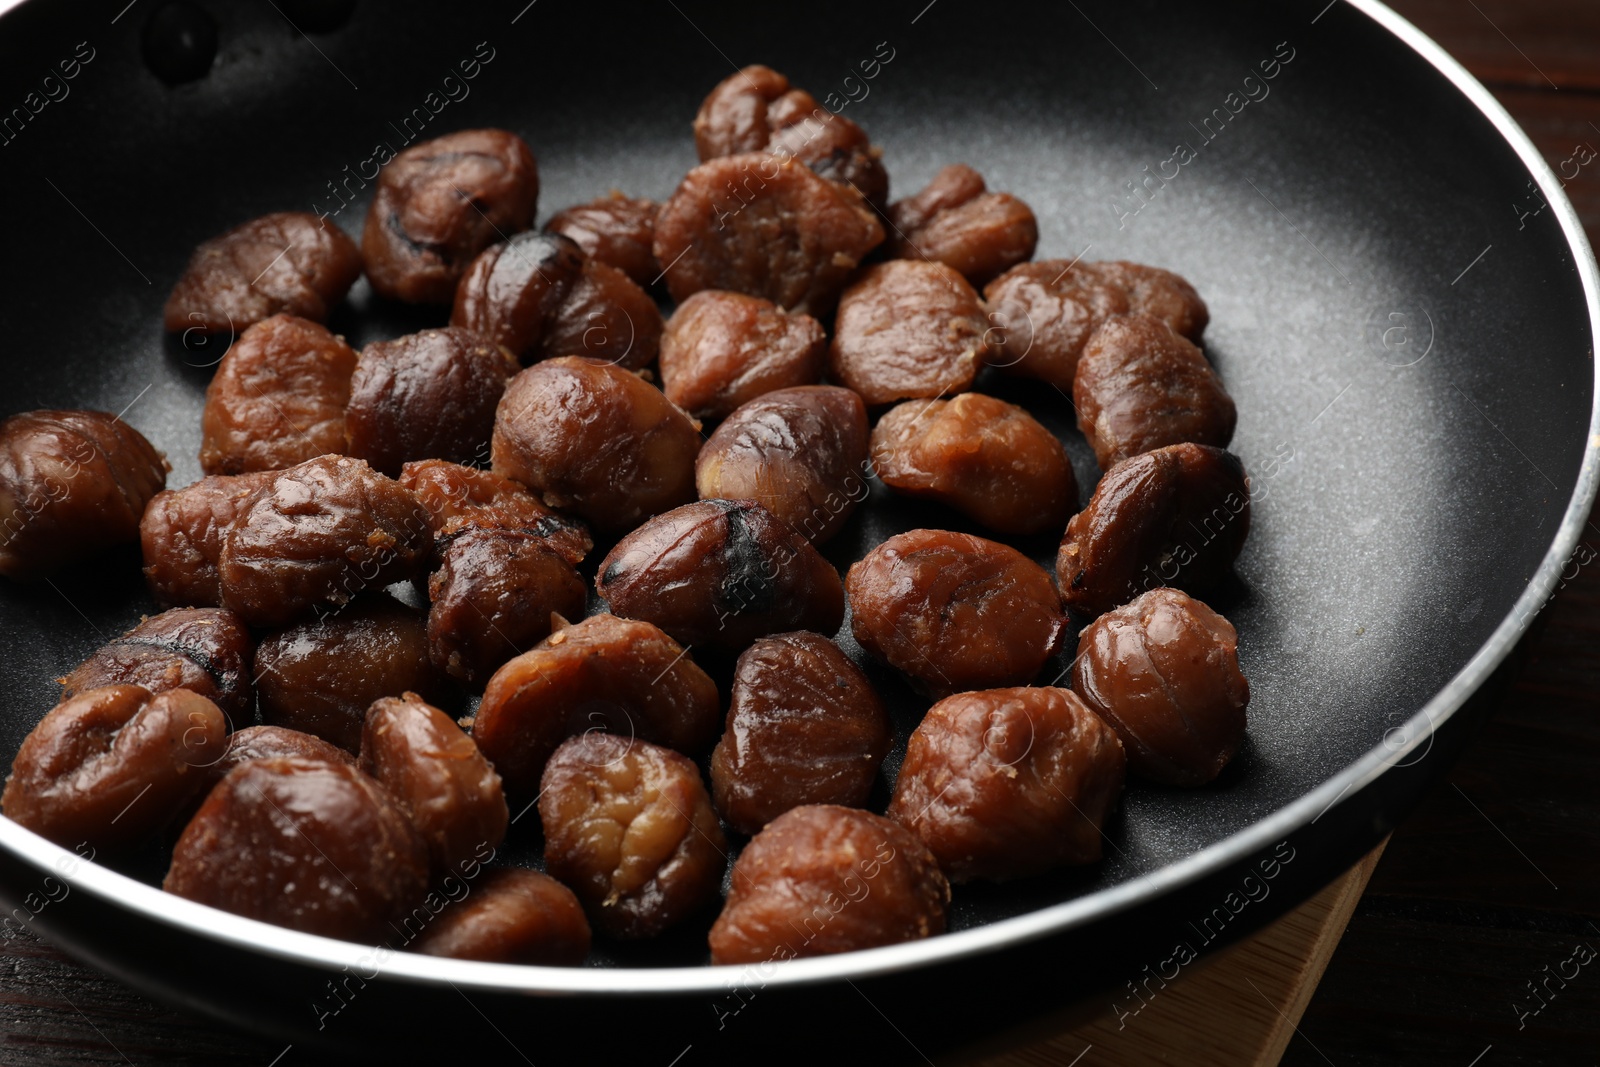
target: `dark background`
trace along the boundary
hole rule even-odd
[[[1600,1046],[1600,960],[1585,969],[1519,1031],[1516,1006],[1537,1007],[1524,986],[1567,958],[1579,941],[1600,947],[1600,865],[1595,858],[1600,799],[1594,784],[1600,732],[1595,716],[1600,668],[1590,636],[1600,622],[1600,560],[1581,568],[1539,620],[1518,679],[1472,752],[1394,839],[1287,1056],[1286,1063],[1436,1063],[1453,1065],[1511,1063],[1592,1063]],[[114,981],[71,963],[44,944],[23,936],[0,948],[0,1063],[271,1063],[284,1049],[155,1007]],[[1557,167],[1583,142],[1600,149],[1600,35],[1600,10],[1587,2],[1432,0],[1396,4],[1490,85]],[[1600,229],[1600,161],[1582,168],[1567,188],[1593,237]],[[214,196],[226,176],[208,173],[202,156],[185,169],[196,197]],[[312,1061],[297,1048],[282,1058],[285,1066]],[[1600,550],[1600,533],[1592,529],[1591,548]]]

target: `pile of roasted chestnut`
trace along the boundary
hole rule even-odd
[[[381,170],[359,245],[324,218],[290,211],[252,220],[199,246],[166,304],[167,329],[235,335],[206,392],[199,482],[168,490],[164,456],[119,418],[88,411],[30,411],[0,425],[0,575],[24,582],[137,539],[150,591],[165,606],[62,677],[63,694],[18,751],[2,797],[4,814],[58,843],[112,854],[169,835],[168,892],[297,930],[464,958],[576,965],[592,938],[637,939],[701,923],[715,963],[748,963],[860,949],[941,934],[953,883],[1020,878],[1097,859],[1127,772],[1172,787],[1212,782],[1242,743],[1248,694],[1231,624],[1197,599],[1227,576],[1249,530],[1249,482],[1229,445],[1235,407],[1199,346],[1207,307],[1182,277],[1137,263],[1032,260],[1039,233],[1030,207],[959,163],[892,204],[881,153],[861,130],[767,67],[751,66],[716,86],[693,121],[700,160],[663,204],[613,193],[535,224],[539,176],[529,145],[505,130],[465,130],[405,149]],[[816,547],[841,532],[864,499],[921,497],[995,536],[916,528],[881,541],[841,575]],[[1103,473],[1086,507],[1062,442],[1024,408],[973,390],[981,375],[1029,377],[1068,394]],[[380,299],[449,308],[448,324],[354,350],[322,324],[362,274]],[[846,621],[856,643],[932,702],[910,736],[884,812],[866,810],[895,732],[870,676],[834,641]],[[543,838],[543,873],[493,862],[508,832]],[[1053,575],[1005,541],[1064,531]],[[1080,624],[1070,668],[1044,669]],[[589,616],[589,573],[608,610]],[[470,888],[441,898],[444,878]]]

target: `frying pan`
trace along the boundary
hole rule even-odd
[[[1558,180],[1491,96],[1413,27],[1370,0],[1117,0],[1033,7],[966,0],[752,5],[677,0],[622,10],[561,0],[437,8],[417,2],[362,3],[343,28],[303,34],[272,4],[211,5],[221,26],[219,59],[207,78],[169,89],[144,69],[137,45],[144,4],[30,2],[0,18],[0,107],[53,96],[0,144],[0,189],[6,209],[4,411],[67,405],[120,411],[173,459],[173,486],[195,479],[202,390],[224,343],[162,335],[164,295],[198,241],[270,209],[323,210],[356,233],[372,188],[361,181],[376,146],[473,126],[505,126],[525,136],[540,157],[543,213],[614,188],[664,198],[695,160],[688,124],[702,95],[737,64],[767,62],[865,126],[882,146],[899,195],[920,187],[942,163],[966,160],[1039,213],[1041,256],[1130,259],[1170,267],[1194,281],[1213,311],[1205,346],[1239,405],[1235,448],[1254,477],[1255,521],[1232,588],[1214,600],[1235,622],[1253,694],[1249,743],[1220,783],[1199,791],[1130,787],[1099,866],[957,893],[948,935],[913,944],[754,969],[706,968],[702,926],[654,945],[601,949],[594,967],[558,971],[396,955],[256,924],[159,893],[160,852],[111,868],[85,862],[0,819],[0,894],[60,945],[161,998],[296,1042],[372,1052],[428,1048],[516,1061],[709,1062],[749,1054],[916,1062],[1060,1007],[1124,1017],[1187,960],[1252,931],[1308,896],[1390,830],[1469,739],[1496,671],[1559,581],[1594,494],[1596,265]],[[130,552],[39,585],[0,588],[0,754],[10,754],[56,696],[52,680],[151,608]],[[963,525],[939,507],[883,502],[829,548],[840,564],[896,529]],[[332,323],[357,345],[437,322],[436,315],[382,304],[361,284]],[[1067,440],[1086,496],[1097,474],[1064,399],[1045,387],[998,378],[983,385],[1027,405]],[[922,706],[878,670],[903,739]],[[93,54],[66,87],[41,81],[83,43]],[[36,908],[47,875],[71,889]]]

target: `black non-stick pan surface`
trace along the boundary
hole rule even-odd
[[[70,949],[158,995],[297,1042],[376,1051],[436,1047],[518,1062],[715,1062],[747,1054],[916,1062],[1063,1004],[1110,1015],[1134,1006],[1128,984],[1250,931],[1305,897],[1389,830],[1468,737],[1480,688],[1553,589],[1592,495],[1594,264],[1557,181],[1483,90],[1376,3],[1115,0],[1028,6],[967,0],[790,4],[360,3],[344,27],[302,34],[273,3],[206,3],[220,25],[220,54],[208,77],[170,89],[144,68],[137,43],[149,3],[28,3],[0,20],[0,107],[30,109],[0,143],[0,202],[5,208],[0,413],[72,405],[121,412],[172,459],[172,486],[196,479],[202,392],[225,343],[163,336],[161,302],[198,241],[272,209],[322,210],[359,234],[376,149],[471,126],[504,126],[526,137],[540,161],[541,215],[614,188],[664,199],[696,161],[689,123],[702,96],[739,64],[767,62],[865,126],[882,147],[897,196],[919,189],[942,164],[965,160],[1039,214],[1041,257],[1125,258],[1173,268],[1193,281],[1212,309],[1205,346],[1239,405],[1236,449],[1253,477],[1253,527],[1232,588],[1213,600],[1235,623],[1252,690],[1249,742],[1218,784],[1194,792],[1131,786],[1098,866],[1009,884],[958,888],[946,937],[867,953],[743,971],[705,968],[704,923],[653,946],[598,946],[595,966],[578,970],[499,967],[387,953],[265,927],[157,894],[158,853],[126,862],[131,879],[83,862],[0,820],[0,895],[17,904],[63,871],[73,891],[29,920]],[[152,608],[131,551],[41,585],[0,587],[0,755],[8,758],[57,695],[54,679]],[[883,501],[828,548],[841,566],[890,533],[917,526],[967,527],[950,511]],[[1029,407],[1067,440],[1086,499],[1098,474],[1062,396],[1047,386],[999,378],[980,385]],[[356,345],[438,323],[439,315],[381,304],[361,282],[332,323]],[[873,668],[905,738],[924,706],[895,677]],[[509,854],[536,857],[537,829],[523,824]],[[43,81],[76,56],[77,77]],[[1048,561],[1053,542],[1023,546]]]

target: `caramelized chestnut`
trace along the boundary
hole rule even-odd
[[[765,150],[781,158],[799,160],[821,176],[855,190],[880,211],[887,200],[889,179],[881,161],[881,152],[857,124],[837,113],[841,108],[823,109],[809,92],[792,87],[783,74],[760,64],[745,67],[718,84],[703,102],[694,121],[696,146],[702,162],[721,156]]]
[[[231,612],[214,608],[176,608],[146,619],[120,637],[110,641],[60,681],[63,701],[81,692],[110,685],[129,684],[140,686],[155,694],[182,687],[212,700],[233,723],[242,723],[254,716],[255,694],[249,667],[255,643],[241,620]]]
[[[360,767],[390,791],[426,843],[435,872],[453,872],[501,845],[510,819],[500,779],[476,745],[451,718],[412,692],[378,699],[367,712],[360,741]]]
[[[359,460],[329,455],[278,472],[209,477],[183,490],[164,492],[152,500],[140,525],[147,579],[158,599],[171,603],[223,606],[257,626],[283,625],[309,613],[344,606],[358,593],[419,575],[433,546],[426,513],[409,493]]]
[[[659,391],[628,371],[592,360],[566,357],[547,360],[523,371],[512,380],[498,407],[492,444],[493,471],[527,485],[550,506],[571,510],[604,532],[621,532],[648,517],[694,499],[693,464],[701,442],[697,427]]]
[[[356,353],[342,340],[314,321],[277,314],[246,329],[222,359],[207,389],[202,421],[201,469],[206,473],[231,475],[282,469],[327,454],[345,452],[346,439],[345,411],[351,395],[351,377],[357,365]]]
[[[364,224],[362,244],[366,273],[374,291],[383,297],[412,303],[449,304],[455,293],[457,281],[477,254],[506,234],[527,229],[534,217],[539,187],[536,161],[525,141],[502,129],[461,130],[410,146],[383,166]]]
[[[944,932],[951,888],[930,851],[915,834],[898,823],[864,810],[828,805],[797,807],[773,820],[746,847],[734,865],[730,894],[709,936],[713,964],[761,963],[850,951],[927,938]]]
[[[883,542],[850,568],[846,584],[854,636],[864,649],[906,674],[917,688],[936,695],[1031,682],[1058,645],[1066,624],[1056,592],[1044,570],[1011,547],[970,535],[923,529],[896,535]]]
[[[1017,265],[984,288],[994,327],[990,337],[996,347],[989,364],[1010,374],[1044,380],[1067,393],[1072,389],[1078,360],[1088,338],[1100,324],[1113,315],[1135,313],[1156,315],[1192,341],[1198,341],[1208,320],[1207,308],[1188,281],[1166,270],[1127,262],[1085,262],[1062,260],[1045,260]]]
[[[1101,616],[1080,635],[1072,684],[1087,706],[1118,731],[1134,774],[1165,784],[1192,787],[1212,781],[1235,755],[1245,735],[1249,686],[1237,663],[1237,633],[1228,621],[1202,603],[1175,589],[1159,588]]]
[[[1160,319],[1149,315],[1130,315],[1110,317],[1088,339],[1077,367],[1073,392],[1079,428],[1084,432],[1103,470],[1142,452],[1185,441],[1224,447],[1231,441],[1236,421],[1235,405],[1201,351]]]
[[[380,698],[415,691],[437,696],[442,690],[441,679],[428,658],[425,620],[419,612],[382,593],[364,597],[340,611],[319,619],[307,620],[264,636],[255,652],[254,669],[263,721],[313,734],[353,753],[360,750],[363,722],[370,706]]]
[[[789,310],[814,315],[828,315],[855,267],[883,240],[883,228],[859,193],[822,178],[791,155],[749,153],[714,159],[691,170],[665,205],[656,223],[653,252],[665,269],[666,286],[679,304],[704,289],[732,290],[768,299]]]
[[[870,407],[910,398],[937,397],[970,389],[987,355],[987,321],[976,291],[957,271],[941,263],[913,260],[892,260],[866,269],[841,296],[830,355],[829,373],[836,381],[857,391]]]
[[[942,168],[921,192],[891,204],[887,214],[890,224],[889,254],[896,258],[936,260],[957,270],[975,286],[982,286],[1009,268],[1032,257],[1039,233],[1035,216],[1024,202],[1009,194],[988,192],[982,175],[963,163]]]
[[[816,383],[825,367],[827,337],[821,324],[809,315],[788,313],[770,301],[740,293],[702,289],[680,304],[667,323],[661,339],[660,367],[663,390],[670,400],[696,418],[724,419],[739,406],[775,390]]]
[[[473,724],[473,737],[504,780],[507,791],[517,797],[535,793],[546,761],[566,736],[586,731],[606,730],[691,753],[702,753],[714,741],[721,717],[717,687],[676,642],[650,623],[600,614],[556,631],[534,648],[504,664],[489,681]]]
[[[949,504],[991,529],[1010,534],[1033,534],[1062,527],[1077,505],[1078,491],[1073,470],[1061,442],[1022,408],[978,393],[963,393],[950,400],[912,400],[899,404],[880,419],[871,436],[872,462],[880,479],[895,491]]]
[[[575,243],[557,234],[526,232],[489,247],[472,261],[455,293],[450,325],[467,329],[502,346],[520,360],[534,360],[550,320],[563,303],[583,269],[583,255]]]
[[[274,212],[249,221],[198,245],[164,307],[164,327],[171,332],[198,330],[206,334],[238,333],[280,312],[322,323],[362,273],[362,259],[356,244],[329,219],[305,212]]]
[[[613,190],[609,195],[558,211],[545,223],[544,230],[570,238],[579,246],[589,260],[599,262],[620,270],[640,286],[651,286],[659,279],[660,269],[651,250],[655,224],[662,205],[653,200],[627,197]]]
[[[465,463],[487,459],[496,408],[508,380],[520,367],[508,351],[463,328],[447,327],[371,344],[362,350],[349,386],[349,402],[344,419],[349,455],[367,460],[375,469],[393,478],[408,460],[437,459]]]
[[[141,514],[164,486],[169,465],[142,435],[114,416],[102,412],[47,410],[17,414],[0,423],[0,576],[24,580],[45,576],[104,550],[138,539]]]
[[[1147,452],[1117,464],[1103,475],[1088,506],[1070,521],[1057,556],[1056,570],[1064,604],[1092,615],[1100,614],[1164,584],[1196,592],[1213,587],[1225,577],[1248,536],[1250,521],[1250,487],[1238,456],[1210,446],[1186,443]]]
[[[891,741],[887,709],[861,670],[830,639],[807,631],[759,638],[738,658],[725,731],[711,758],[710,773],[717,808],[736,830],[752,835],[781,813],[808,803],[863,807]]]
[[[445,908],[410,946],[411,950],[428,955],[493,962],[554,966],[575,966],[582,963],[589,951],[592,935],[581,905],[571,889],[545,874],[520,868],[500,868],[483,873],[464,898]]]
[[[803,386],[769,393],[738,408],[707,440],[696,459],[696,483],[701,499],[754,500],[811,542],[821,544],[836,534],[867,494],[867,412],[858,394],[837,386]]]
[[[911,828],[929,847],[952,882],[1012,879],[1066,865],[1094,862],[1101,857],[1103,827],[1124,785],[1125,756],[1116,733],[1069,690],[1052,687],[1024,687],[961,693],[936,702],[910,737],[887,814]]]
[[[427,891],[427,849],[399,806],[382,786],[349,764],[295,757],[252,760],[233,769],[211,792],[177,841],[163,888],[179,896],[243,916],[323,936],[373,943],[393,937],[392,923]]]
[[[86,843],[98,849],[127,848],[159,830],[187,803],[204,782],[204,767],[221,757],[228,724],[214,703],[183,688],[154,695],[137,685],[114,685],[80,692],[54,707],[22,741],[0,799],[0,810],[14,821],[67,848]]]

